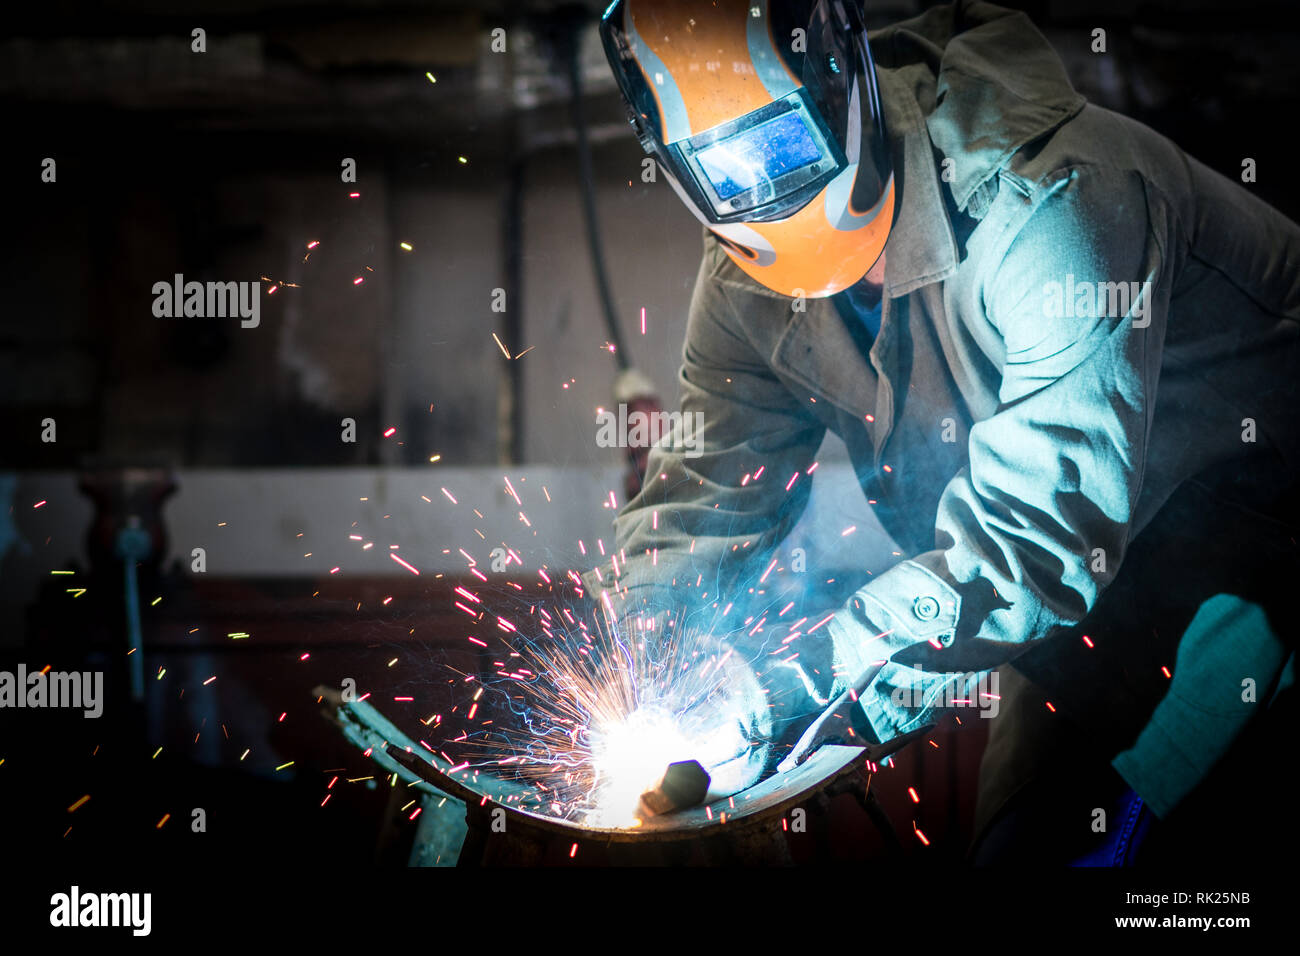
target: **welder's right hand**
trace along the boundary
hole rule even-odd
[[[859,695],[869,687],[882,665],[878,664],[870,667],[828,704],[804,732],[788,755],[782,760],[777,769],[780,773],[794,769],[824,744],[833,743],[864,746],[879,743],[872,732],[858,701]]]
[[[865,747],[868,761],[878,763],[931,729],[930,723],[912,731],[882,741],[867,719],[860,702],[861,695],[866,692],[887,662],[882,662],[868,668],[809,726],[790,753],[778,766],[779,773],[792,770],[810,757],[824,744],[840,744]]]

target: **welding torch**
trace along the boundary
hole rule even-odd
[[[861,706],[860,699],[884,665],[884,660],[870,666],[822,712],[803,734],[790,752],[777,767],[778,772],[792,771],[825,744],[842,743],[865,747],[867,759],[873,763],[879,763],[932,729],[932,724],[882,742],[878,740]]]

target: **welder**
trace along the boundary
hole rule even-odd
[[[742,599],[804,509],[812,482],[785,478],[808,471],[828,430],[843,440],[864,493],[903,554],[850,595],[821,631],[801,637],[828,650],[830,666],[806,673],[805,705],[815,716],[785,765],[832,739],[867,745],[880,755],[936,723],[953,681],[999,669],[1001,698],[981,767],[973,861],[1121,864],[1178,848],[1179,821],[1228,795],[1279,793],[1276,761],[1245,759],[1268,751],[1287,709],[1294,672],[1300,443],[1300,228],[1241,185],[1142,124],[1084,101],[1054,51],[1023,13],[962,1],[867,34],[861,0],[616,0],[601,18],[601,37],[640,142],[703,229],[704,252],[691,303],[680,375],[682,412],[703,414],[702,448],[689,458],[669,439],[653,450],[644,488],[615,519],[625,563],[595,568],[585,580],[627,611],[675,605],[702,574],[717,585],[705,600]]]

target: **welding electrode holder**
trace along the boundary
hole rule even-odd
[[[645,817],[660,815],[697,806],[705,801],[711,777],[696,759],[670,763],[657,782],[640,796],[638,804],[638,815]]]

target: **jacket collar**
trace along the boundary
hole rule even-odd
[[[958,250],[942,189],[948,188],[953,206],[978,217],[996,176],[1015,151],[1059,126],[1084,107],[1084,98],[1075,92],[1055,51],[1024,14],[980,2],[962,2],[932,9],[918,17],[870,34],[887,131],[893,149],[900,202],[887,247],[885,294],[894,298],[951,275],[957,267]],[[948,183],[941,180],[938,164],[950,157]]]

